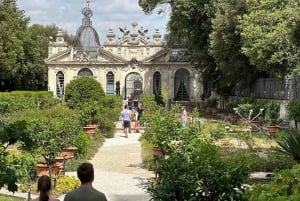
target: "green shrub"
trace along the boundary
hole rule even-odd
[[[141,102],[144,109],[145,114],[149,114],[157,110],[159,107],[156,102],[155,100],[155,96],[152,94],[150,95],[146,94],[142,94],[140,97],[140,104]]]
[[[83,103],[88,103],[92,101],[97,101],[95,102],[100,103],[105,95],[104,91],[101,85],[98,81],[93,78],[89,77],[79,77],[79,78],[71,80],[69,84],[66,86],[65,95],[65,100],[68,107],[73,109],[78,108],[80,109]]]
[[[231,99],[226,103],[225,108],[226,111],[231,113],[235,113],[234,112],[233,108],[237,108],[238,106],[241,102],[241,100],[237,98],[232,98],[234,99]]]
[[[281,148],[277,150],[280,151],[292,157],[293,157],[293,159],[299,163],[300,163],[300,131],[297,129],[291,129],[281,132],[283,133],[282,136],[277,138],[276,141],[280,147]]]
[[[164,100],[163,96],[161,95],[156,95],[155,94],[154,99],[157,105],[159,105],[163,107],[165,107],[166,103]]]
[[[82,125],[86,125],[91,124],[95,125],[99,124],[98,120],[96,117],[100,112],[100,107],[101,107],[97,101],[89,101],[91,102],[86,102],[81,105],[80,107],[81,107],[78,111],[80,115],[80,120]]]
[[[253,111],[253,115],[255,115],[259,113],[261,108],[265,109],[259,117],[261,118],[265,116],[266,107],[267,103],[267,101],[262,100],[258,100],[253,96],[251,94],[251,96],[240,99],[240,102],[238,106],[240,113],[246,118],[247,118],[249,114],[249,110],[252,109]]]
[[[116,107],[112,108],[108,107],[104,105],[103,106],[102,105],[98,114],[100,116],[104,116],[112,121],[118,121],[122,110],[121,109],[120,105]]]
[[[109,95],[102,98],[101,102],[104,108],[114,109],[116,108],[121,109],[122,107],[122,97],[120,96],[113,95]]]
[[[278,125],[279,122],[280,124],[279,120],[280,112],[279,114],[280,110],[280,106],[277,103],[273,102],[272,102],[268,105],[267,110],[267,114],[269,121],[270,125]]]
[[[291,169],[289,169],[283,170],[276,174],[272,182],[269,183],[265,185],[260,185],[252,186],[254,187],[248,189],[246,194],[249,201],[299,201],[300,199],[299,188],[300,190],[300,184],[299,180],[300,174],[300,165],[296,165]]]
[[[224,162],[230,164],[234,164],[238,161],[243,160],[245,164],[247,164],[250,169],[251,172],[275,172],[284,169],[290,168],[297,163],[290,157],[285,154],[271,150],[262,155],[257,154],[259,153],[253,152],[252,153],[247,150],[235,150],[237,151],[227,152],[222,152],[223,157]]]
[[[18,187],[16,184],[18,178],[14,169],[16,169],[15,165],[13,163],[15,161],[10,160],[9,155],[8,148],[9,148],[13,145],[17,145],[21,146],[28,147],[34,146],[30,137],[31,137],[32,133],[27,130],[25,122],[17,122],[9,124],[10,123],[1,122],[0,120],[0,145],[1,149],[0,154],[0,189],[5,186],[6,186],[9,191],[13,192],[17,191]],[[9,161],[13,162],[11,165]]]
[[[7,156],[7,162],[6,166],[8,166],[14,170],[19,179],[18,180],[19,183],[22,184],[28,185],[29,183],[29,181],[33,181],[36,177],[36,169],[35,167],[37,160],[34,156],[29,153],[17,151],[18,150],[11,150]]]
[[[144,139],[146,139],[149,143],[153,145],[161,148],[166,152],[171,152],[172,147],[170,146],[171,141],[175,140],[179,135],[180,128],[182,127],[180,123],[177,118],[176,114],[172,111],[166,111],[162,109],[161,110],[157,110],[154,112],[150,114],[144,115],[149,119],[145,120],[148,122],[148,126],[147,126],[143,135]]]
[[[79,120],[79,118],[75,111],[71,110],[61,104],[46,110],[28,110],[12,114],[9,121],[13,122],[17,120],[25,120],[28,124],[28,129],[32,132],[31,139],[35,146],[24,148],[28,151],[45,158],[46,162],[53,162],[53,159],[65,148],[69,146],[74,145],[74,141],[80,130],[82,129]]]
[[[74,143],[74,147],[75,145],[78,149],[75,154],[76,157],[84,157],[86,155],[87,151],[87,149],[90,144],[91,143],[89,138],[85,132],[84,131],[80,131],[76,137],[75,136]]]
[[[300,101],[298,100],[292,100],[288,103],[287,108],[289,115],[290,119],[294,120],[295,121],[295,125],[297,129],[297,122],[300,122]]]
[[[80,186],[80,181],[76,178],[74,176],[62,175],[64,176],[59,176],[56,180],[55,187],[53,191],[53,194],[57,196],[64,194],[77,188]]]
[[[249,112],[252,108],[253,110],[252,105],[253,104],[246,103],[244,104],[239,104],[238,106],[238,110],[241,115],[246,118],[248,118],[249,114]]]
[[[44,109],[49,108],[57,104],[57,101],[53,96],[52,92],[44,91],[33,92],[23,91],[15,91],[13,92],[4,92],[0,93],[0,110],[2,114],[31,109],[38,109],[36,108]]]
[[[285,169],[289,169],[293,167],[296,163],[296,161],[290,156],[280,152],[270,150],[267,154],[267,162],[266,162],[264,171],[269,172],[276,172]]]
[[[229,200],[238,200],[240,201],[245,200],[243,196],[243,190],[242,186],[249,174],[249,170],[245,164],[242,161],[233,165],[228,165],[222,161],[216,147],[210,144],[205,144],[195,141],[191,147],[191,145],[183,151],[174,152],[167,160],[160,160],[158,172],[159,176],[159,180],[153,180],[148,186],[148,190],[151,194],[154,200],[199,200],[206,201]]]
[[[142,152],[142,159],[143,163],[146,167],[148,170],[152,171],[154,170],[153,155],[153,145],[149,144],[146,140],[142,138],[141,140]]]
[[[97,131],[93,139],[91,139],[88,148],[87,146],[87,151],[84,157],[78,156],[80,157],[73,158],[72,160],[68,160],[66,164],[65,171],[76,171],[76,170],[80,163],[86,162],[92,158],[97,152],[99,148],[100,147],[101,147],[104,141],[104,137],[98,132]]]
[[[221,123],[215,123],[205,122],[201,128],[201,134],[202,138],[212,139],[217,140],[225,137],[227,133],[225,129],[225,124]]]
[[[51,194],[56,197],[57,197],[75,189],[79,187],[81,184],[79,180],[73,176],[65,175],[61,175],[54,179],[52,179],[52,189]],[[33,193],[38,192],[37,187],[37,182],[35,182],[32,186],[31,192]]]
[[[107,115],[102,114],[97,116],[99,124],[100,130],[103,135],[104,136],[108,138],[113,138],[114,136],[115,130],[115,126],[114,122],[110,119],[105,116]]]

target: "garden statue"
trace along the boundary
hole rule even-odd
[[[120,95],[120,81],[117,81],[116,84],[116,95]]]

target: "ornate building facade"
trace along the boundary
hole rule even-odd
[[[202,90],[200,83],[200,75],[189,61],[189,57],[186,50],[182,49],[169,49],[165,47],[164,41],[158,29],[153,33],[152,38],[147,35],[148,30],[138,26],[138,22],[131,22],[131,29],[123,28],[119,28],[121,37],[117,37],[111,28],[106,35],[106,41],[101,45],[96,30],[93,28],[91,18],[93,14],[88,4],[82,11],[83,16],[82,25],[78,28],[76,36],[76,42],[72,47],[64,41],[64,35],[62,31],[58,31],[55,40],[50,40],[49,45],[49,54],[46,63],[48,66],[48,76],[49,90],[58,96],[64,94],[65,87],[71,80],[81,76],[90,76],[100,82],[106,94],[119,94],[124,97],[130,96],[135,97],[143,93],[160,95],[162,92],[167,93],[169,98],[178,101],[200,101],[200,97]]]

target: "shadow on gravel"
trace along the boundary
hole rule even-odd
[[[145,169],[145,165],[143,163],[140,163],[136,164],[131,164],[126,167],[132,167],[136,168]]]
[[[146,190],[148,183],[149,183],[149,179],[138,177],[134,177],[134,179],[138,180],[138,184],[135,186],[137,186],[141,189]]]
[[[114,195],[112,200],[115,201],[148,201],[152,198],[148,195],[149,196],[144,195],[140,195],[136,194],[138,195]]]

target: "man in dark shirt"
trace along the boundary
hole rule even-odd
[[[90,163],[82,163],[77,169],[77,175],[79,179],[81,182],[81,186],[78,188],[66,194],[64,201],[107,201],[105,194],[99,191],[92,187],[92,183],[94,179],[94,169],[92,164]]]

